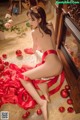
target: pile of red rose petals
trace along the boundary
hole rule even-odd
[[[25,77],[21,74],[23,71],[23,69],[19,68],[15,64],[11,63],[8,62],[3,60],[3,56],[1,57],[0,58],[0,107],[4,104],[8,103],[17,104],[21,107],[27,110],[30,108],[34,108],[36,104],[36,103],[28,93],[23,87],[20,82],[19,79],[20,78],[24,79],[23,78]],[[23,116],[23,118],[27,117],[29,116],[29,112],[27,112],[26,115]],[[27,97],[27,101],[26,99]]]
[[[60,91],[60,94],[62,98],[67,98],[67,103],[68,105],[72,105],[73,103],[72,99],[70,97],[70,86],[69,85],[65,85],[65,88]],[[67,112],[69,113],[73,113],[74,111],[74,110],[72,106],[71,106],[67,108]],[[59,110],[62,114],[65,110],[65,107],[64,106],[60,106],[59,109]]]
[[[3,73],[5,77],[6,75],[7,80],[6,81],[2,80],[3,78],[0,79],[1,80],[0,83],[0,85],[1,87],[3,83],[1,82],[3,81],[5,82],[5,86],[4,87],[6,88],[5,91],[6,92],[5,95],[8,91],[8,95],[7,98],[4,98],[3,101],[0,101],[0,106],[5,103],[9,103],[8,102],[15,104],[17,103],[18,104],[23,108],[27,110],[27,108],[31,108],[32,107],[33,109],[36,103],[34,102],[36,101],[33,101],[26,92],[22,87],[22,86],[19,81],[13,80],[16,79],[15,75],[12,75],[13,73],[14,71],[15,72],[15,69],[18,69],[18,73],[20,70],[20,74],[22,72],[24,72],[29,69],[29,70],[32,69],[30,66],[27,66],[27,67],[23,65],[20,69],[16,68],[18,67],[13,64],[9,65],[11,64],[8,62],[4,62],[2,59],[7,59],[7,54],[3,54],[2,57],[3,58],[0,58],[0,76],[2,76]],[[60,95],[64,98],[68,98],[70,95],[70,89],[69,85],[66,85],[64,89],[61,90]],[[31,49],[33,48],[26,48],[25,50],[24,48],[24,53],[29,54],[34,54],[33,50]],[[16,56],[18,57],[22,57],[23,55],[22,51],[19,49],[15,51]],[[28,104],[29,102],[28,107],[26,103],[25,105],[25,100],[22,100],[22,98],[23,94],[26,100],[26,97],[29,97],[29,99]],[[22,117],[23,119],[27,118],[30,114],[30,113],[28,110]],[[71,113],[74,111],[72,107],[68,107],[67,110],[70,114]],[[65,109],[62,105],[60,108],[59,106],[59,111],[62,112],[66,111],[65,110]],[[70,105],[72,105],[72,103],[73,103],[71,99],[69,99],[71,98],[67,99],[67,103]],[[39,109],[35,112],[39,115],[43,114],[42,113],[41,109]],[[0,91],[0,96],[1,98],[4,94],[4,90],[3,92],[1,88]],[[12,81],[8,79],[11,78],[7,76],[11,76]],[[16,77],[21,77],[19,76],[24,77],[19,74],[20,75]],[[9,85],[9,84],[13,86],[11,88]],[[5,69],[6,68],[7,68],[9,69],[6,69],[6,72]],[[11,73],[10,75],[10,70],[11,72]],[[13,71],[12,73],[12,71],[12,69]],[[19,91],[18,89],[19,87]],[[10,69],[9,68],[10,67]]]
[[[36,103],[34,103],[36,102],[31,99],[33,98],[30,98],[26,92],[22,87],[19,81],[13,80],[12,79],[15,79],[15,74],[14,76],[15,72],[15,71],[13,70],[18,68],[12,64],[10,66],[10,63],[6,61],[6,62],[3,60],[7,59],[7,54],[4,53],[0,58],[0,78],[1,76],[0,81],[0,98],[1,96],[0,102],[0,106],[1,106],[6,103],[10,103],[9,102],[13,104],[17,104],[16,103],[20,105],[22,108],[27,109],[32,107],[33,109]],[[27,70],[30,69],[32,69],[32,67],[23,65],[20,69],[20,72],[25,72],[26,70],[27,67]],[[15,52],[15,53],[17,57],[22,57],[23,55],[21,50],[19,49],[18,48]],[[32,48],[27,48],[23,50],[25,51],[24,52],[27,54],[33,54],[33,52]],[[29,110],[28,112],[25,113],[22,117],[23,119],[27,118],[30,114]],[[25,100],[22,99],[23,93],[26,100],[26,97],[28,97],[28,105],[23,103],[25,103]],[[2,78],[2,77],[4,73],[5,81],[4,78]],[[10,75],[10,74],[11,71],[11,74],[14,74],[12,75]],[[10,78],[9,80],[10,77],[11,76],[11,80]],[[19,76],[20,78],[20,73]],[[10,68],[11,66],[11,70]],[[18,89],[19,87],[19,91]]]

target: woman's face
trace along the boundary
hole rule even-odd
[[[32,29],[33,29],[37,28],[39,24],[39,20],[33,16],[31,17],[30,13],[29,15],[28,13],[29,22]]]

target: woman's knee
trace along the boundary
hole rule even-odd
[[[23,84],[23,85],[28,83],[30,82],[22,79],[20,79],[21,84]]]

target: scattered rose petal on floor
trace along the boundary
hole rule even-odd
[[[17,57],[21,57],[22,55],[22,51],[20,50],[16,50],[16,53]]]
[[[68,90],[64,89],[63,88],[60,92],[60,95],[64,98],[65,98],[69,97],[69,93]]]
[[[73,107],[68,107],[67,110],[69,113],[73,113],[74,111]]]
[[[70,86],[69,85],[65,85],[65,89],[68,90],[70,90]]]
[[[24,119],[26,119],[30,114],[30,112],[28,111],[21,117]]]
[[[24,48],[24,52],[27,54],[34,54],[33,49],[31,48],[26,48],[25,50]]]
[[[62,112],[66,111],[65,110],[65,109],[62,105],[60,108],[59,106],[59,111]]]
[[[3,54],[2,56],[5,60],[7,58],[7,54]]]
[[[73,102],[71,98],[69,98],[68,100],[67,98],[67,103],[71,105],[72,103],[73,105]]]
[[[37,112],[38,115],[41,115],[42,113],[41,109],[38,109]]]

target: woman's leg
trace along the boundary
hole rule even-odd
[[[33,98],[40,106],[44,117],[44,120],[47,120],[47,101],[42,99],[41,99],[33,85],[32,86],[31,82],[23,80],[20,80],[20,81],[24,87]]]
[[[22,84],[24,87],[33,98],[41,107],[42,112],[45,120],[47,120],[47,101],[42,99],[41,99],[33,85],[32,86],[31,82],[27,81],[20,79],[22,80],[20,80]],[[24,75],[31,79],[31,80],[40,78],[44,77],[48,77],[51,76],[52,73],[51,72],[48,67],[50,65],[46,66],[48,65],[45,63],[35,68],[33,68],[33,69],[28,71],[23,74]]]
[[[41,65],[36,67],[37,68],[34,68],[28,71],[23,73],[23,75],[28,77],[33,80],[34,79],[38,79],[50,77],[55,76],[55,74],[53,74],[55,70],[53,72],[53,68],[52,70],[51,67],[49,63],[47,63],[49,64],[45,63]]]
[[[45,99],[48,101],[46,102],[50,102],[49,94],[48,87],[47,83],[42,83],[38,85],[40,89],[45,97]]]

